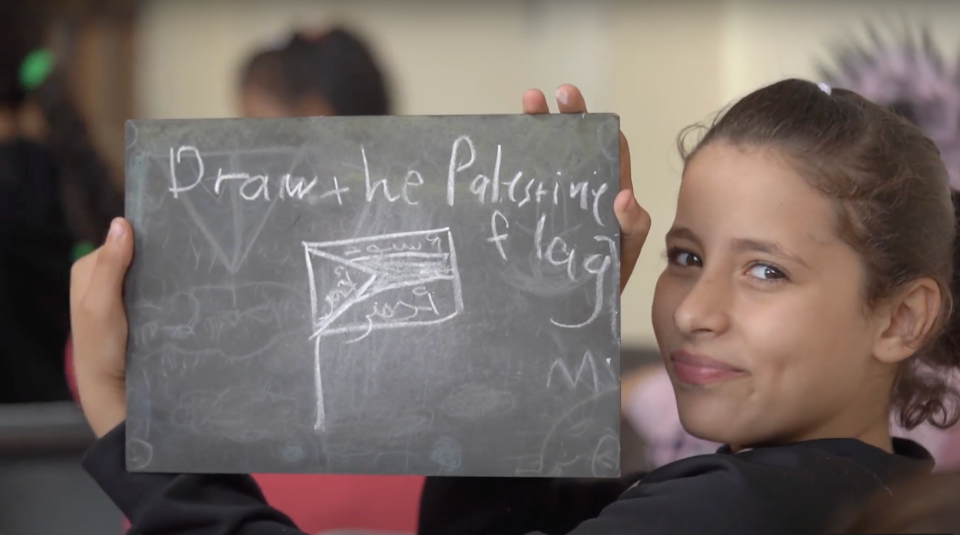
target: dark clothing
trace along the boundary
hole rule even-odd
[[[49,156],[43,146],[23,140],[0,144],[0,403],[40,402],[68,400],[70,395],[64,373],[64,350],[69,328],[69,284],[73,238],[63,218],[58,180]]]
[[[729,450],[679,461],[647,474],[638,485],[629,487],[629,481],[614,480],[598,481],[492,478],[429,478],[423,491],[419,531],[421,535],[471,534],[508,535],[530,532],[585,535],[654,534],[699,535],[709,534],[778,535],[827,533],[839,513],[904,477],[931,471],[933,463],[929,453],[913,442],[895,438],[893,455],[855,440],[832,439],[750,450],[733,455]],[[271,535],[299,533],[285,515],[267,506],[255,482],[249,476],[128,473],[124,464],[124,423],[99,440],[84,457],[83,466],[133,523],[132,532],[144,535],[164,534],[219,535]]]
[[[827,534],[842,514],[859,505],[867,497],[903,478],[930,472],[934,463],[929,453],[913,441],[894,439],[895,455],[852,439],[828,439],[757,449],[732,454],[726,446],[713,455],[696,456],[667,465],[644,476],[639,484],[626,491],[596,515],[593,503],[576,501],[579,487],[588,496],[592,485],[574,481],[528,481],[525,488],[514,488],[509,479],[427,478],[421,500],[420,535],[460,534],[465,535],[513,535],[535,530],[552,535],[567,533],[579,535],[648,534],[695,535],[718,534],[760,535]]]

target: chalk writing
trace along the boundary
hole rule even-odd
[[[600,393],[599,378],[596,364],[593,356],[591,352],[587,351],[583,357],[575,375],[570,370],[562,358],[557,358],[550,367],[547,378],[546,386],[551,388],[555,376],[558,375],[563,378],[568,386],[572,388],[576,388],[584,378],[585,374],[589,374],[589,382],[585,384],[595,393]]]
[[[350,192],[349,188],[339,186],[336,175],[325,178],[298,176],[288,173],[273,177],[267,173],[252,173],[246,170],[218,167],[215,177],[205,176],[206,165],[200,149],[192,144],[169,149],[170,191],[175,199],[194,190],[206,181],[213,181],[212,192],[220,196],[230,184],[235,184],[243,201],[302,200],[314,197],[321,199],[335,196],[339,205],[343,205],[343,195]],[[560,194],[564,180],[560,178],[525,177],[524,170],[515,170],[509,180],[501,180],[505,158],[503,146],[498,143],[491,176],[478,174],[469,179],[467,190],[481,204],[513,203],[519,208],[529,204],[547,204],[560,205],[564,197]],[[366,146],[359,145],[359,157],[364,179],[364,200],[370,203],[381,197],[390,203],[402,200],[407,205],[417,205],[414,192],[427,183],[429,175],[418,169],[409,169],[403,173],[399,187],[391,186],[389,177],[381,176],[375,178]],[[470,136],[459,136],[452,144],[446,183],[448,205],[454,206],[458,179],[477,164],[480,157]],[[595,190],[589,186],[589,181],[569,181],[569,198],[577,201],[577,206],[584,211],[590,211],[598,225],[605,225],[600,213],[601,202],[609,186],[602,182]],[[314,192],[323,182],[333,182],[333,188],[320,192]],[[193,161],[189,172],[177,168]]]

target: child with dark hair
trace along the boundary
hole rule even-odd
[[[266,48],[251,55],[242,67],[240,75],[240,98],[242,115],[250,117],[326,116],[337,115],[386,115],[391,113],[389,91],[383,74],[370,49],[358,35],[344,28],[335,27],[327,30],[295,32],[281,47]],[[268,502],[288,515],[300,529],[314,533],[338,529],[369,530],[406,533],[414,530],[423,478],[414,476],[377,476],[254,474],[254,478]]]
[[[681,142],[684,167],[674,222],[665,239],[668,263],[657,283],[651,316],[658,345],[675,390],[681,422],[695,436],[725,444],[717,453],[681,460],[647,474],[641,480],[581,481],[492,478],[428,478],[423,491],[418,529],[421,534],[568,533],[579,534],[823,534],[843,515],[878,491],[932,470],[930,453],[914,442],[889,435],[890,413],[909,429],[925,422],[946,429],[959,419],[958,392],[948,378],[960,368],[960,355],[952,340],[955,275],[956,216],[947,172],[934,143],[906,119],[850,91],[800,80],[785,80],[752,92],[714,120],[691,149]],[[142,533],[217,533],[274,534],[294,532],[289,519],[267,505],[250,477],[129,473],[124,469],[126,320],[120,290],[132,256],[132,228],[118,219],[104,247],[75,265],[71,290],[79,391],[84,411],[99,440],[85,458],[84,466]],[[613,203],[624,237],[620,278],[626,282],[650,224],[630,192],[622,190]],[[577,89],[563,85],[556,94],[561,112],[583,113],[587,110]],[[542,92],[524,94],[524,111],[543,114],[548,108]],[[621,185],[629,184],[629,154],[621,141]]]
[[[335,27],[319,32],[296,32],[282,47],[265,49],[252,55],[242,68],[240,82],[242,115],[250,117],[389,115],[392,111],[389,90],[385,76],[368,45],[357,35],[343,27]]]
[[[37,402],[70,399],[63,373],[62,354],[69,327],[68,290],[70,265],[85,243],[98,243],[105,234],[111,218],[122,214],[122,198],[109,184],[106,169],[90,145],[82,120],[68,99],[50,53],[42,48],[43,24],[31,4],[9,2],[0,7],[0,403]]]

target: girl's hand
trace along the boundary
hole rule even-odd
[[[97,437],[101,437],[125,420],[125,361],[128,327],[122,297],[123,281],[133,253],[133,240],[132,229],[127,221],[119,218],[114,220],[104,245],[75,262],[71,274],[71,323],[74,365],[79,399],[87,420]]]
[[[614,201],[614,211],[621,229],[621,248],[620,257],[621,269],[620,284],[622,292],[634,269],[651,225],[650,215],[639,205],[634,195],[631,174],[629,146],[625,137],[621,131],[619,144],[620,168],[620,191]],[[557,107],[561,113],[587,113],[586,104],[580,91],[574,85],[561,85],[556,92]],[[530,89],[523,94],[523,112],[527,114],[541,114],[550,113],[544,93],[535,89]]]

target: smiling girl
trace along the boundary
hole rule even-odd
[[[957,420],[956,396],[944,379],[960,363],[951,329],[955,219],[946,170],[934,145],[905,120],[855,94],[799,80],[785,80],[752,93],[719,117],[690,151],[682,150],[685,166],[674,223],[666,237],[667,266],[657,284],[652,317],[660,350],[675,388],[681,420],[691,435],[727,444],[716,453],[682,460],[645,475],[640,482],[461,478],[430,478],[423,491],[419,532],[432,533],[720,534],[822,533],[846,510],[903,478],[930,472],[930,454],[912,441],[890,438],[888,424],[891,409],[907,428],[926,421],[943,428]],[[100,439],[85,459],[86,468],[132,520],[137,533],[291,533],[290,521],[264,504],[257,488],[248,477],[128,473],[124,468],[123,363],[126,327],[120,289],[133,250],[130,227],[119,221],[109,243],[74,268],[73,299],[79,386],[85,414]],[[646,232],[641,211],[626,191],[613,204],[628,240],[624,245],[623,280],[628,276]],[[567,111],[585,112],[576,89],[562,86],[557,98]],[[535,90],[523,96],[527,110],[546,110],[544,95]],[[622,156],[629,185],[629,157]]]

